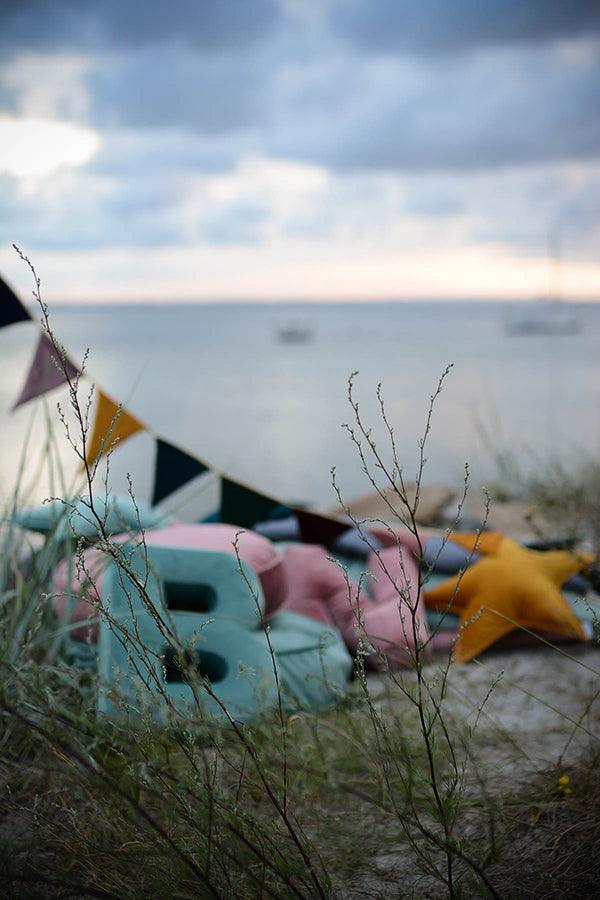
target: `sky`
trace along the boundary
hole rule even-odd
[[[29,275],[10,246],[16,242],[35,262],[48,299],[60,301],[323,300],[450,298],[536,298],[551,289],[568,299],[600,299],[600,4],[595,0],[255,0],[4,0],[0,5],[0,270],[21,293],[30,291]],[[560,246],[561,268],[550,266],[551,247]]]

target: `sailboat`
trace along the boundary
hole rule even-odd
[[[513,316],[506,323],[506,333],[510,336],[561,335],[572,335],[578,333],[580,329],[579,321],[573,312],[561,298],[560,279],[561,273],[560,236],[558,232],[554,237],[554,241],[549,237],[549,244],[551,248],[550,257],[552,264],[549,269],[549,286],[548,295],[539,299],[533,304],[527,304],[524,310]]]
[[[567,309],[563,301],[554,299],[542,298],[523,313],[510,319],[506,326],[506,333],[510,336],[555,335],[573,335],[579,333],[580,325],[578,319]]]
[[[303,344],[312,341],[314,337],[313,329],[307,323],[296,321],[292,321],[280,326],[277,331],[277,338],[280,343],[293,344]]]

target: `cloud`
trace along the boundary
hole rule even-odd
[[[326,248],[318,242],[279,240],[257,250],[256,246],[206,245],[160,246],[142,255],[125,246],[75,253],[68,250],[35,253],[35,264],[43,279],[44,296],[49,300],[143,301],[246,299],[355,299],[445,297],[464,299],[537,297],[546,288],[548,273],[547,253],[524,258],[510,252],[510,248],[491,245],[424,245],[415,249],[401,245],[330,243]],[[584,263],[565,262],[563,269],[563,296],[597,298],[600,269],[597,259]],[[0,270],[24,297],[30,291],[30,279],[12,250],[0,248]]]
[[[549,165],[532,169],[525,167],[498,173],[482,173],[471,182],[471,196],[467,205],[469,227],[467,233],[469,241],[503,243],[522,255],[549,254],[549,235],[559,235],[563,254],[574,259],[597,259],[597,249],[600,238],[600,221],[598,217],[597,197],[600,190],[600,162],[576,164]]]
[[[131,129],[180,127],[210,134],[260,127],[267,122],[272,108],[269,78],[253,56],[237,55],[196,55],[186,51],[174,52],[171,46],[145,48],[134,53],[113,58],[110,63],[97,68],[88,76],[87,87],[91,97],[90,119],[98,125],[108,127],[122,126]]]
[[[195,230],[197,239],[200,243],[212,245],[253,245],[258,246],[262,244],[264,239],[264,227],[268,222],[270,217],[268,208],[265,204],[255,203],[248,201],[240,201],[220,205],[207,212],[202,216],[198,216],[198,222]]]
[[[82,166],[92,157],[100,145],[99,135],[89,129],[67,123],[62,123],[30,118],[17,118],[0,116],[0,172],[6,172],[20,178],[44,176],[64,166]]]
[[[485,46],[544,42],[550,40],[586,36],[600,33],[600,5],[589,0],[461,0],[457,4],[442,0],[420,0],[414,3],[407,0],[335,0],[330,16],[331,27],[359,49],[373,53],[452,53]]]
[[[19,242],[35,250],[70,249],[79,251],[113,246],[134,248],[199,244],[210,245],[259,245],[265,241],[269,233],[280,230],[290,218],[306,209],[312,195],[318,195],[326,181],[326,175],[316,167],[277,160],[249,158],[229,171],[198,172],[175,169],[164,178],[152,178],[143,166],[123,179],[120,172],[63,171],[59,177],[24,180],[6,176],[0,179],[0,198],[5,215],[0,224],[0,242]]]
[[[274,29],[282,18],[280,5],[273,0],[170,0],[168,4],[156,0],[54,0],[3,0],[0,10],[0,41],[8,51],[27,49],[61,50],[77,48],[97,51],[107,47],[136,48],[165,43],[185,45],[210,54],[246,47],[260,41]]]
[[[20,114],[67,118],[113,134],[147,132],[147,154],[156,160],[165,149],[165,167],[178,164],[174,148],[178,143],[182,164],[200,169],[230,165],[252,153],[325,165],[337,171],[377,169],[395,171],[483,168],[589,157],[600,153],[600,41],[573,38],[597,20],[591,4],[569,4],[570,14],[552,0],[545,25],[535,2],[457,6],[456,20],[472,12],[464,33],[479,53],[414,55],[406,52],[391,55],[374,43],[370,53],[340,38],[342,26],[335,16],[356,17],[358,33],[366,40],[371,28],[385,30],[387,2],[334,4],[334,27],[318,6],[311,16],[285,13],[283,5],[242,3],[243,13],[233,4],[179,4],[161,31],[153,18],[140,16],[137,4],[108,3],[102,16],[97,2],[63,2],[47,8],[71,11],[73,22],[85,19],[87,31],[102,30],[105,41],[93,55],[75,51],[76,24],[70,25],[69,53],[17,56],[5,63],[1,74],[0,103]],[[389,11],[389,33],[406,21],[406,48],[424,30],[452,44],[452,30],[462,34],[456,23],[444,24],[455,7],[442,3],[425,5],[393,3]],[[203,47],[186,37],[183,26],[203,33],[198,17],[207,17],[206,35],[216,34]],[[12,5],[13,16],[33,15],[35,3]],[[239,33],[249,9],[255,10],[248,38]],[[573,39],[552,44],[542,40],[548,30]],[[521,41],[535,33],[540,39],[526,49]],[[127,19],[122,36],[115,24],[120,15]],[[182,136],[187,135],[191,149],[184,151]],[[359,25],[367,10],[370,26]],[[110,42],[107,36],[113,27],[119,32]]]
[[[7,0],[0,10],[0,106],[15,115],[98,131],[102,144],[85,166],[39,179],[0,177],[0,241],[17,241],[33,251],[114,256],[121,248],[129,263],[147,247],[173,260],[186,253],[233,260],[262,272],[278,251],[301,270],[309,257],[331,273],[324,262],[330,253],[341,273],[364,254],[413,253],[424,259],[433,247],[466,260],[472,247],[510,247],[514,258],[545,254],[548,227],[563,227],[566,253],[587,260],[596,253],[599,227],[596,199],[600,185],[600,71],[599,6],[590,3],[524,2],[405,3],[400,0],[335,0],[314,4],[284,0],[182,0],[169,7],[154,2],[101,0]]]
[[[399,59],[363,63],[361,88],[355,92],[354,103],[347,103],[343,79],[339,88],[338,114],[314,108],[307,127],[306,119],[295,126],[291,121],[272,138],[271,151],[281,155],[293,155],[341,170],[364,169],[410,170],[471,169],[590,157],[600,154],[600,58],[567,60],[556,49],[542,47],[525,55],[513,49],[497,50],[465,59],[452,57],[434,62]]]
[[[33,251],[54,250],[68,250],[74,253],[120,245],[138,249],[183,242],[186,238],[177,212],[183,189],[166,185],[130,184],[126,190],[119,182],[100,177],[95,178],[80,170],[70,170],[51,178],[22,181],[8,176],[0,177],[0,196],[4,214],[0,223],[0,243],[8,245],[14,242]]]
[[[104,130],[104,140],[100,149],[89,163],[87,170],[93,175],[102,175],[116,178],[129,182],[133,179],[143,179],[145,184],[152,185],[158,180],[167,180],[194,172],[212,173],[232,170],[244,150],[244,140],[234,140],[231,136],[198,135],[194,132],[178,128],[146,129],[142,132],[131,129]]]
[[[54,249],[74,252],[119,248],[139,252],[144,248],[175,247],[255,247],[258,262],[272,245],[304,247],[298,253],[338,254],[342,246],[350,259],[365,252],[423,252],[424,248],[453,249],[475,245],[505,246],[518,256],[546,255],[549,229],[561,229],[565,255],[583,260],[596,258],[600,230],[595,199],[600,189],[600,163],[551,164],[533,169],[525,166],[497,171],[461,171],[432,174],[367,172],[332,175],[320,167],[275,159],[248,157],[231,169],[210,172],[174,171],[166,178],[149,178],[144,168],[124,179],[114,174],[94,174],[81,170],[64,171],[62,175],[27,183],[7,176],[0,179],[0,196],[4,215],[0,225],[0,243],[18,242],[34,252]]]
[[[69,120],[81,124],[87,113],[89,98],[84,79],[94,64],[86,55],[73,51],[64,54],[26,52],[11,58],[6,58],[0,70],[0,107],[11,113],[29,117]]]
[[[165,48],[150,48],[120,59],[87,76],[91,99],[89,121],[95,127],[188,131],[215,140],[225,136],[233,140],[238,155],[253,153],[302,160],[341,170],[374,169],[409,170],[481,168],[589,157],[600,153],[600,54],[568,55],[561,48],[541,46],[526,54],[515,48],[496,49],[485,54],[439,59],[360,59],[342,54],[318,63],[284,64],[275,51],[259,60],[254,55],[211,58],[182,53],[175,57]]]
[[[289,233],[287,226],[290,221],[302,216],[314,205],[326,200],[327,173],[319,167],[287,161],[250,156],[241,160],[234,170],[207,176],[199,175],[189,183],[187,200],[180,210],[180,215],[187,223],[189,239],[211,244],[264,245],[279,234]]]

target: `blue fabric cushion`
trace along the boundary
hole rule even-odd
[[[476,553],[472,554],[464,548],[441,536],[432,536],[426,542],[423,553],[423,558],[425,565],[433,567],[435,572],[450,574],[455,574],[480,558],[480,554]]]
[[[80,497],[68,502],[55,500],[18,512],[15,516],[16,523],[26,529],[46,534],[54,532],[56,537],[63,538],[69,537],[94,539],[99,536],[99,524],[90,507],[89,498]],[[156,528],[168,523],[172,518],[163,512],[151,508],[140,502],[135,502],[127,495],[110,495],[107,501],[104,497],[94,496],[93,501],[94,510],[100,518],[107,533],[112,534]]]
[[[136,576],[146,584],[147,600],[144,604],[132,581],[111,562],[107,569],[103,585],[103,598],[111,618],[102,617],[98,652],[100,681],[99,712],[110,719],[137,717],[141,712],[161,723],[174,713],[184,721],[196,713],[225,718],[224,707],[235,720],[247,722],[277,708],[278,688],[266,632],[261,627],[255,600],[262,608],[264,601],[259,581],[248,565],[225,554],[198,550],[149,546],[146,554],[135,544],[123,546]],[[344,694],[353,663],[338,630],[294,613],[281,612],[269,621],[269,636],[278,671],[282,700],[286,710],[315,710],[330,706]],[[175,631],[190,663],[183,671],[171,636]]]
[[[350,528],[337,538],[333,545],[334,552],[349,556],[356,556],[366,559],[372,550],[381,550],[383,546],[380,540],[371,533],[368,537],[368,544],[358,528]]]

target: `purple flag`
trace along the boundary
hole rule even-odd
[[[78,369],[65,357],[64,365],[59,361],[58,353],[47,336],[43,333],[39,339],[30,369],[20,394],[14,405],[13,410],[26,402],[47,392],[67,382],[66,372],[73,380],[78,374]]]

